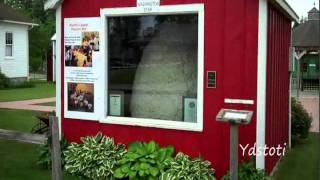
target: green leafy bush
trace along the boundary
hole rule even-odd
[[[303,139],[307,138],[309,134],[309,130],[311,126],[312,119],[310,115],[308,113],[303,107],[299,101],[298,101],[294,98],[292,98],[291,105],[291,129],[292,138],[295,139],[295,138],[299,139]]]
[[[166,162],[172,160],[174,152],[174,147],[170,146],[164,148],[160,148],[160,146],[153,141],[148,142],[150,143],[135,142],[130,144],[128,148],[128,152],[124,156],[118,163],[119,167],[115,171],[114,177],[120,179],[124,178],[128,178],[131,180],[154,180],[158,179],[160,175],[164,170]]]
[[[10,84],[10,80],[2,73],[0,71],[0,89],[4,89],[9,88]]]
[[[271,180],[271,177],[267,176],[264,171],[265,170],[257,169],[256,169],[254,161],[254,159],[253,157],[248,160],[247,161],[243,160],[238,169],[238,179],[241,180]],[[222,180],[230,180],[230,174],[228,171],[228,174],[223,177]]]
[[[20,84],[10,84],[9,88],[31,88],[35,87],[35,83],[31,81],[26,81]]]
[[[164,172],[162,174],[160,179],[163,180],[215,180],[214,173],[214,169],[210,168],[211,163],[209,161],[205,161],[200,158],[196,158],[192,159],[188,156],[182,153],[178,153],[175,158],[175,159],[167,163],[167,167],[168,169]]]
[[[40,146],[39,151],[39,155],[38,159],[37,164],[47,169],[51,169],[52,165],[51,152],[52,148],[51,147],[51,143],[46,143],[48,144],[42,145]],[[63,153],[62,152],[68,148],[69,144],[62,136],[61,142],[60,140],[61,156],[61,163],[63,167],[65,163],[65,157]]]
[[[99,132],[95,137],[85,137],[80,139],[84,144],[71,143],[71,144],[64,153],[65,157],[65,167],[66,171],[72,174],[85,177],[91,179],[112,179],[113,174],[116,162],[122,158],[126,151],[124,144],[115,144],[114,139],[104,136]]]

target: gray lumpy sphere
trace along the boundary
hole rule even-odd
[[[196,25],[184,24],[175,24],[163,23],[159,28],[159,32],[144,49],[141,61],[137,69],[135,76],[130,107],[132,117],[141,118],[148,118],[169,120],[178,121],[183,121],[183,97],[196,97],[197,93],[197,30]]]

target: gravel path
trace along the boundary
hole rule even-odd
[[[312,125],[310,131],[313,132],[320,132],[319,129],[319,98],[314,96],[309,96],[307,97],[299,97],[299,100],[301,103],[312,117],[313,119]]]

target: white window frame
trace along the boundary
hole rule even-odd
[[[108,34],[108,22],[107,18],[110,17],[128,16],[151,15],[155,15],[168,14],[172,15],[177,14],[191,14],[193,13],[198,14],[198,54],[197,95],[197,123],[187,122],[181,122],[169,120],[162,120],[142,118],[120,117],[108,116],[108,84],[106,81],[108,78],[108,64],[106,61],[105,66],[103,86],[105,89],[103,99],[104,103],[104,107],[103,118],[100,119],[100,122],[103,123],[125,125],[160,128],[167,129],[181,130],[201,132],[203,131],[203,108],[204,104],[203,99],[204,77],[204,4],[188,4],[186,5],[169,5],[161,6],[156,8],[151,12],[145,12],[143,8],[135,7],[117,8],[113,8],[101,9],[100,11],[102,28],[100,34],[101,32],[101,49],[102,59],[108,60],[108,55],[107,51],[108,47],[108,41],[106,41]]]
[[[12,59],[14,56],[14,51],[13,47],[14,49],[13,43],[14,45],[14,37],[13,32],[9,31],[6,31],[5,34],[5,43],[4,54],[6,59]],[[12,44],[7,44],[7,41],[6,37],[7,39],[7,34],[11,34],[12,36]],[[6,51],[7,46],[11,46],[11,56],[7,56]]]

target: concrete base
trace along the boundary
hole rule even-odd
[[[29,80],[28,79],[27,77],[18,77],[16,78],[9,78],[11,83],[13,84],[11,85],[20,85]]]

